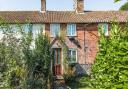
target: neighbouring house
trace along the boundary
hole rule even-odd
[[[68,52],[67,52],[69,60],[68,60],[70,64],[72,64],[76,63],[76,72],[77,74],[81,74],[85,73],[90,74],[90,67],[93,62],[94,62],[96,55],[98,51],[98,41],[100,37],[98,31],[98,26],[101,25],[103,26],[105,35],[109,36],[110,25],[110,21],[115,20],[122,24],[126,23],[128,14],[128,11],[88,11],[84,10],[84,0],[73,0],[75,1],[74,6],[74,11],[47,11],[46,8],[46,0],[41,0],[41,11],[0,11],[0,17],[6,21],[6,22],[12,24],[10,25],[15,25],[17,22],[22,24],[26,24],[26,20],[30,22],[29,23],[33,24],[33,28],[34,28],[33,32],[36,36],[36,32],[38,32],[42,27],[43,32],[49,36],[51,41],[51,47],[54,51],[54,60],[53,71],[55,75],[60,75],[64,74],[65,69],[64,68],[64,57],[65,53],[63,50],[65,45],[68,49]],[[59,36],[66,40],[62,41],[64,43],[60,42],[58,38]]]

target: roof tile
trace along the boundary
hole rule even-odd
[[[85,12],[81,14],[75,13],[75,11],[47,11],[46,13],[42,13],[39,11],[0,11],[0,18],[4,19],[6,22],[11,23],[17,23],[15,22],[23,23],[27,22],[34,23],[96,23],[105,22],[109,22],[115,19],[120,22],[126,22],[127,20],[128,15],[128,11],[85,11]]]

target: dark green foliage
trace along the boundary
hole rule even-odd
[[[50,42],[47,36],[45,36],[41,34],[39,34],[35,42],[35,49],[33,49],[30,53],[30,55],[28,55],[28,52],[24,52],[26,53],[26,57],[29,57],[26,59],[28,59],[27,61],[29,73],[27,74],[29,75],[28,80],[28,89],[47,89],[48,87],[48,81],[50,80],[51,72],[51,60],[52,56],[50,50]]]
[[[90,82],[90,86],[95,89],[127,89],[128,87],[128,27],[126,26],[125,28],[121,28],[119,24],[115,23],[114,22],[111,26],[111,30],[110,35],[109,37],[106,37],[101,33],[99,44],[99,52],[96,58],[96,60],[93,66],[92,67],[92,73],[93,71],[92,77]]]
[[[118,2],[122,0],[114,0],[114,2]]]
[[[65,81],[66,85],[70,88],[68,89],[91,89],[88,84],[89,84],[90,80],[89,82],[89,77],[87,76],[80,77],[74,76],[65,75],[64,79],[65,77]]]
[[[63,76],[66,83],[77,82],[77,76],[73,75],[65,74]]]
[[[24,71],[24,66],[23,64],[24,60],[22,58],[22,50],[21,50],[23,46],[21,45],[22,43],[21,38],[19,38],[14,35],[18,34],[14,31],[13,30],[15,29],[11,29],[11,27],[7,24],[1,24],[0,27],[3,31],[4,32],[4,36],[0,41],[0,59],[1,65],[0,70],[1,68],[0,75],[0,80],[1,78],[0,84],[0,88],[9,89],[14,88],[23,87],[24,83],[24,74],[23,74],[25,70]],[[17,32],[19,32],[22,30],[18,29],[17,30]],[[17,28],[20,28],[18,26],[17,24]]]
[[[50,87],[50,80],[52,76],[51,73],[51,58],[52,56],[50,50],[50,42],[47,36],[45,36],[40,33],[39,36],[37,36],[35,43],[35,48],[32,48],[32,41],[34,42],[33,38],[32,37],[32,25],[30,24],[27,25],[29,29],[29,31],[30,32],[26,33],[21,24],[16,24],[16,30],[12,29],[10,25],[5,23],[1,23],[0,27],[4,32],[5,36],[0,41],[0,89],[49,89]],[[21,34],[23,36],[19,37],[16,37],[17,33]]]
[[[124,5],[121,6],[119,10],[126,11],[128,10],[128,0],[127,1]],[[123,0],[114,0],[114,2],[118,2]]]
[[[118,2],[123,0],[114,0],[114,2]]]
[[[128,2],[127,2],[119,8],[121,9],[119,10],[124,10],[125,11],[126,10],[127,12],[128,8]]]

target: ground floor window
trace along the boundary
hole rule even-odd
[[[69,63],[76,63],[77,61],[77,50],[75,49],[69,49],[68,53],[69,59]]]
[[[98,26],[99,35],[100,37],[100,32],[104,33],[105,36],[109,36],[109,27],[107,23],[102,23],[98,24]]]

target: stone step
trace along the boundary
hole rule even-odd
[[[53,85],[54,85],[54,89],[67,89],[67,87],[65,83],[64,79],[55,79]]]

